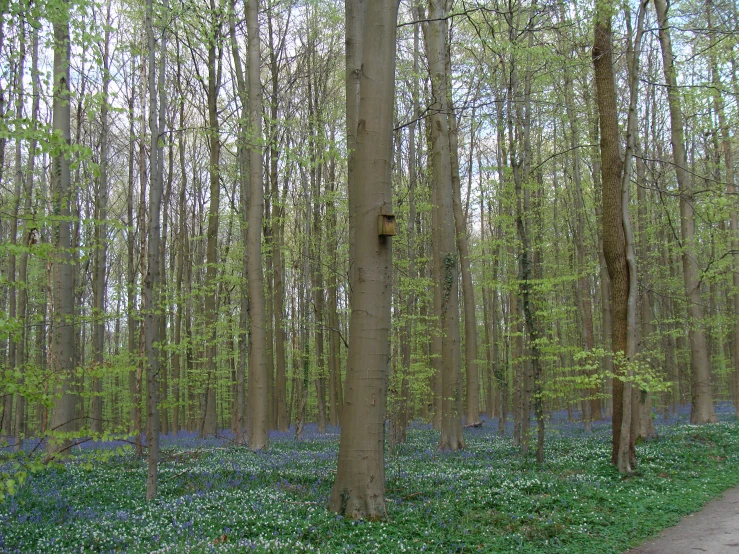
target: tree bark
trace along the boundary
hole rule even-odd
[[[69,437],[61,434],[72,432],[74,425],[75,399],[72,382],[75,364],[74,315],[74,269],[72,264],[70,222],[73,195],[70,180],[70,168],[68,152],[71,145],[69,87],[70,72],[69,19],[69,2],[63,1],[56,19],[52,21],[54,34],[53,107],[53,130],[61,139],[58,152],[52,159],[52,170],[53,212],[57,219],[55,226],[54,240],[55,252],[52,265],[53,334],[51,348],[51,371],[56,376],[55,389],[55,400],[50,424],[52,437],[47,444],[47,456],[53,457],[64,453],[70,443]]]
[[[668,3],[664,0],[654,0],[659,26],[659,37],[662,53],[664,74],[667,87],[674,166],[680,194],[680,224],[682,244],[682,256],[684,285],[688,303],[690,349],[691,353],[692,387],[691,424],[713,423],[717,421],[712,401],[710,366],[706,342],[703,318],[703,308],[700,291],[700,269],[697,262],[695,247],[695,203],[692,180],[687,168],[687,161],[684,139],[684,125],[668,21]]]
[[[378,0],[370,3],[348,0],[346,5],[347,44],[361,44],[361,55],[353,60],[362,68],[359,74],[353,74],[353,67],[347,66],[347,80],[356,79],[358,96],[347,98],[347,104],[356,101],[356,125],[347,117],[353,136],[352,170],[349,175],[350,227],[354,229],[354,269],[351,274],[351,312],[344,411],[337,472],[328,508],[347,517],[377,519],[385,516],[384,433],[389,357],[391,282],[391,237],[378,237],[378,216],[391,213],[392,192],[391,186],[392,136],[394,103],[396,32],[398,0]]]
[[[210,201],[208,213],[205,289],[205,320],[207,372],[206,399],[206,406],[201,433],[202,437],[215,436],[218,432],[216,407],[217,397],[217,357],[218,351],[217,324],[217,288],[216,284],[218,272],[218,239],[220,200],[220,132],[218,118],[218,97],[221,81],[221,54],[222,50],[220,46],[221,23],[213,23],[208,44],[208,77],[207,90],[208,112],[208,136],[210,151],[209,167],[210,189]],[[215,17],[217,7],[214,0],[210,0],[210,12]]]
[[[145,23],[148,44],[149,125],[151,135],[150,152],[150,169],[149,206],[147,222],[147,265],[143,283],[144,287],[144,326],[147,367],[146,377],[147,385],[146,405],[147,415],[147,466],[148,464],[146,499],[150,501],[156,497],[158,472],[160,423],[158,400],[161,358],[159,311],[161,289],[160,246],[160,221],[163,186],[163,155],[164,123],[166,111],[165,76],[166,32],[162,31],[160,42],[159,75],[156,74],[156,43],[153,24],[153,1],[147,0]],[[165,0],[163,8],[167,9],[169,3]]]
[[[249,358],[250,436],[250,447],[254,452],[268,448],[268,418],[266,347],[266,320],[261,248],[264,201],[262,154],[262,99],[260,75],[261,70],[258,13],[258,0],[248,0],[247,11],[249,126],[251,139],[248,144],[250,180],[248,239],[247,249],[248,257],[249,304],[251,348]]]
[[[629,269],[626,257],[626,239],[623,225],[622,192],[621,180],[623,168],[620,149],[615,86],[613,70],[612,35],[612,7],[607,0],[598,0],[596,4],[595,37],[592,53],[595,73],[596,93],[600,125],[600,144],[602,171],[602,219],[603,249],[611,284],[611,315],[612,325],[611,348],[614,353],[627,351],[627,317],[629,289]],[[616,376],[613,381],[612,463],[618,466],[620,472],[630,473],[630,453],[634,450],[633,439],[628,432],[630,425],[630,413],[624,413],[624,398],[630,399],[630,390],[625,391],[624,381]],[[623,368],[618,368],[619,375],[623,375]]]
[[[100,114],[101,121],[99,170],[100,174],[97,184],[95,225],[95,251],[93,285],[93,338],[95,371],[92,386],[91,431],[98,434],[103,432],[103,401],[102,378],[105,340],[105,291],[107,256],[107,233],[108,157],[109,124],[108,117],[108,91],[111,78],[109,54],[110,34],[110,6],[108,4],[102,57],[103,69],[102,81],[103,79],[102,104]]]
[[[441,347],[441,437],[438,450],[456,450],[464,447],[462,428],[460,377],[460,349],[458,284],[459,266],[454,219],[451,153],[449,138],[450,128],[448,115],[447,36],[446,8],[444,0],[431,0],[428,4],[428,22],[424,23],[423,28],[434,102],[431,107],[430,125],[431,129],[431,151],[433,201],[439,212],[439,224],[434,245],[437,287],[441,297],[440,307]]]

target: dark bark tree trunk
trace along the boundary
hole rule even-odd
[[[595,73],[597,101],[600,125],[600,143],[602,171],[602,216],[604,252],[611,284],[612,351],[628,355],[627,340],[628,331],[627,322],[631,278],[627,258],[627,241],[624,227],[622,184],[623,164],[620,151],[616,96],[613,69],[612,40],[612,8],[606,0],[599,0],[596,5],[595,38],[592,53]],[[631,462],[634,457],[634,437],[629,433],[631,420],[630,405],[631,389],[621,378],[613,378],[613,401],[612,464],[617,465],[620,472],[627,473],[631,471]],[[625,368],[618,368],[619,375],[623,377]]]

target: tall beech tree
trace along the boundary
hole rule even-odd
[[[328,508],[347,517],[377,519],[386,516],[385,499],[384,434],[390,353],[391,248],[392,238],[378,234],[378,218],[392,213],[391,173],[393,120],[395,85],[396,30],[398,10],[398,0],[379,0],[369,3],[358,0],[346,0],[345,7],[347,45],[346,58],[347,100],[347,126],[352,129],[354,150],[348,152],[354,169],[349,175],[350,226],[355,229],[353,259],[355,266],[351,273],[351,309],[345,395],[337,472]]]
[[[665,0],[654,0],[659,26],[659,35],[668,100],[670,120],[670,136],[672,145],[674,168],[680,195],[680,228],[682,255],[683,278],[689,318],[689,335],[692,377],[691,423],[696,424],[712,423],[717,421],[712,401],[711,376],[704,326],[704,312],[700,289],[700,268],[696,255],[695,209],[696,201],[693,190],[692,177],[688,169],[688,163],[685,146],[684,122],[668,20],[668,9],[669,3]]]
[[[62,455],[70,443],[68,433],[73,432],[76,397],[73,392],[72,378],[75,365],[74,332],[75,296],[74,292],[75,282],[71,248],[71,212],[73,193],[70,177],[70,153],[71,141],[70,118],[70,37],[69,30],[70,6],[68,0],[61,0],[48,15],[52,23],[54,36],[53,97],[53,116],[52,125],[55,135],[55,144],[51,175],[53,213],[56,217],[54,228],[54,257],[52,263],[52,295],[53,309],[50,369],[56,375],[55,397],[50,426],[53,438],[47,444],[48,456]]]
[[[445,0],[430,0],[428,4],[427,20],[423,27],[432,93],[434,101],[430,108],[432,187],[433,204],[438,212],[438,223],[434,225],[433,241],[435,286],[440,297],[438,316],[440,321],[441,343],[441,437],[438,449],[443,450],[456,450],[464,447],[462,428],[460,368],[459,291],[459,258],[455,239],[457,235],[454,220],[451,150],[450,142],[449,105],[447,50],[447,12]]]
[[[267,367],[266,318],[261,246],[262,242],[264,199],[264,182],[262,158],[263,145],[262,136],[262,90],[260,78],[260,45],[258,17],[258,0],[247,0],[248,84],[249,125],[247,139],[247,147],[249,154],[250,187],[247,254],[248,258],[248,270],[250,333],[249,376],[250,448],[255,451],[267,449],[269,425],[267,393]]]

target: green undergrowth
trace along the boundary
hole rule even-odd
[[[469,430],[466,435],[467,449],[454,453],[436,453],[437,433],[426,429],[410,430],[407,443],[387,459],[387,520],[373,523],[347,520],[325,510],[335,471],[338,435],[301,442],[285,437],[271,440],[269,452],[257,453],[225,444],[203,448],[170,444],[162,459],[159,498],[145,503],[145,463],[127,452],[92,465],[83,463],[84,455],[62,467],[50,468],[31,475],[17,493],[0,505],[0,550],[7,552],[359,552],[546,552],[611,553],[623,551],[694,511],[726,489],[739,483],[739,427],[733,421],[699,427],[684,425],[661,427],[659,439],[638,445],[638,472],[628,477],[620,476],[609,463],[609,427],[603,426],[587,437],[574,425],[549,426],[546,447],[546,463],[539,468],[533,459],[519,456],[510,439],[496,437],[491,428]]]

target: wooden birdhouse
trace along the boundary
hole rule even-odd
[[[396,220],[394,215],[390,214],[379,214],[378,217],[378,236],[392,236],[396,235]]]

